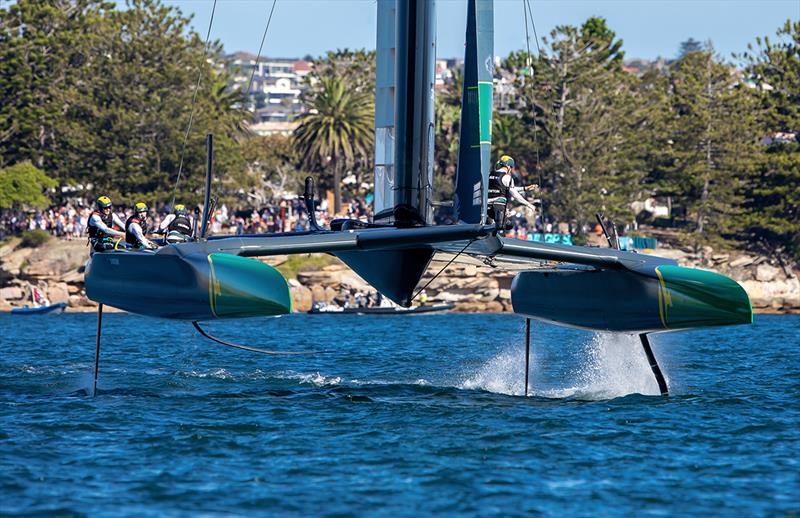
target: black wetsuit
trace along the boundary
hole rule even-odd
[[[130,229],[131,224],[136,223],[141,227],[143,237],[148,233],[148,228],[146,223],[135,214],[127,218],[125,225],[125,240],[128,245],[135,248],[143,248],[144,244],[139,239]]]
[[[92,224],[92,218],[90,217],[87,229],[90,242],[94,251],[102,252],[113,248],[112,240],[113,236],[107,233],[102,229]],[[91,216],[96,216],[109,228],[113,228],[114,222],[114,216],[112,212],[105,214],[99,211],[95,210]]]
[[[192,233],[192,226],[190,220],[185,216],[181,215],[177,215],[170,223],[166,229],[170,232],[177,232],[187,237],[191,237]]]
[[[489,173],[488,192],[489,217],[495,222],[498,230],[503,230],[505,223],[506,209],[508,202],[509,191],[513,184],[513,180],[510,180],[508,187],[501,182],[503,177],[510,174],[502,171],[493,171]]]

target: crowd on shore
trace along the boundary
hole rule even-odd
[[[301,231],[310,229],[310,221],[302,199],[288,199],[256,208],[231,209],[225,203],[216,209],[210,220],[210,230],[212,234],[250,234]],[[36,211],[7,210],[0,212],[0,239],[28,231],[39,230],[44,231],[55,237],[68,240],[86,239],[88,221],[94,207],[67,203]],[[345,205],[341,217],[370,221],[372,215],[370,206],[362,200],[355,200]],[[169,213],[168,206],[164,206],[150,211],[149,228],[157,228]],[[323,199],[317,206],[316,217],[319,224],[326,226],[333,218],[328,209],[328,201]],[[117,205],[113,209],[123,222],[132,214],[132,207]]]
[[[224,204],[216,209],[210,221],[211,234],[252,234],[303,231],[310,229],[310,220],[302,199],[286,199],[257,208],[253,207],[233,209]],[[8,210],[0,212],[0,239],[32,230],[42,230],[55,237],[68,240],[85,239],[88,220],[93,211],[92,207],[68,203],[34,211]],[[523,210],[509,210],[508,221],[510,225],[505,236],[528,240],[530,234],[569,234],[575,230],[565,223],[559,223],[549,216],[538,214],[534,216]],[[343,212],[336,217],[372,221],[372,206],[363,200],[356,199],[343,205]],[[329,209],[327,200],[323,199],[317,206],[316,217],[319,224],[326,227],[334,217]],[[150,211],[149,228],[157,228],[169,212],[166,204]],[[436,211],[435,224],[448,224],[454,222],[452,216],[445,211]],[[123,222],[132,214],[132,207],[117,205],[113,208]]]

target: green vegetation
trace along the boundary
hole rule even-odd
[[[19,247],[24,248],[37,248],[47,242],[51,237],[48,232],[40,229],[36,229],[23,232],[21,236]]]
[[[22,0],[0,9],[0,91],[4,92],[0,109],[0,165],[30,161],[63,185],[93,185],[94,190],[118,197],[148,193],[150,199],[164,199],[173,186],[178,173],[183,137],[190,114],[190,105],[198,71],[202,71],[192,134],[186,148],[180,195],[187,201],[199,201],[205,161],[204,140],[206,132],[215,133],[219,159],[215,165],[222,183],[244,172],[238,141],[243,135],[242,96],[227,90],[228,78],[224,70],[211,65],[204,57],[204,40],[188,28],[189,18],[155,0],[131,0],[125,9],[118,9],[114,2],[83,0],[72,2]],[[221,48],[214,46],[208,51],[215,61],[222,62]]]
[[[241,91],[228,87],[232,82],[222,48],[216,43],[205,49],[202,37],[189,29],[189,18],[158,0],[130,0],[125,8],[104,0],[19,0],[0,8],[0,207],[47,205],[47,192],[62,197],[61,186],[90,189],[89,198],[101,193],[125,199],[134,195],[154,205],[169,199],[180,168],[183,178],[177,195],[188,204],[200,201],[205,166],[204,142],[206,132],[216,134],[215,189],[222,201],[249,204],[253,198],[265,202],[286,192],[298,192],[304,174],[318,174],[322,187],[335,190],[335,210],[341,210],[342,189],[355,189],[372,178],[375,53],[362,50],[333,50],[315,61],[303,100],[309,110],[292,136],[254,137],[246,128],[251,115]],[[559,26],[542,39],[542,47],[530,60],[525,52],[514,52],[501,63],[497,72],[513,84],[515,94],[495,101],[494,152],[514,155],[527,183],[541,183],[544,212],[579,230],[601,210],[619,224],[633,223],[632,204],[653,197],[666,200],[674,207],[672,224],[693,244],[712,243],[800,257],[800,21],[788,21],[773,36],[756,39],[733,63],[718,56],[709,44],[690,39],[680,44],[677,61],[639,67],[637,74],[623,66],[624,45],[604,19],[592,17],[580,26]],[[458,149],[462,81],[457,73],[453,82],[436,92],[435,193],[439,199],[450,199]],[[195,84],[199,84],[193,126],[180,165]],[[354,174],[356,187],[342,186],[342,176]]]
[[[298,118],[300,123],[294,133],[295,146],[303,160],[303,164],[310,169],[323,171],[329,168],[332,172],[332,187],[334,191],[334,213],[340,214],[342,197],[341,189],[343,172],[347,167],[351,167],[359,160],[363,161],[372,154],[374,127],[374,106],[370,99],[369,93],[355,89],[340,76],[322,76],[306,98],[309,111]]]
[[[310,254],[306,255],[292,255],[283,263],[275,268],[287,279],[293,279],[297,277],[298,272],[318,270],[326,266],[336,263],[339,260],[333,256],[325,254]]]
[[[45,190],[56,186],[57,182],[49,177],[42,171],[26,161],[4,169],[0,169],[0,208],[16,208],[23,206],[42,208],[48,206],[51,202],[49,197],[45,194]]]

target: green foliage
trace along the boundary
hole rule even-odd
[[[59,1],[22,0],[0,11],[0,88],[4,100],[0,109],[0,156],[7,164],[27,160],[50,172],[61,184],[92,185],[96,191],[119,197],[146,193],[162,200],[169,195],[178,173],[183,135],[189,119],[191,102],[198,71],[202,71],[192,133],[187,143],[180,194],[188,202],[199,201],[205,162],[205,133],[214,132],[219,153],[215,168],[223,189],[245,171],[238,143],[244,134],[241,93],[231,92],[223,67],[212,66],[204,56],[204,43],[199,35],[189,30],[189,18],[155,0],[131,0],[125,9],[117,9],[114,3],[95,0]],[[209,52],[215,63],[222,63],[221,49],[215,45]]]
[[[22,248],[38,248],[50,239],[50,236],[45,230],[38,229],[22,232],[21,239],[19,246]]]
[[[4,169],[0,169],[0,208],[12,208],[21,207],[42,208],[47,206],[51,203],[49,198],[43,191],[56,187],[57,182],[49,177],[42,171],[34,166],[29,162],[23,162]]]
[[[333,263],[337,262],[336,258],[330,255],[324,254],[310,254],[306,255],[292,255],[283,263],[275,268],[287,279],[293,279],[297,277],[298,272],[318,270]]]
[[[755,170],[756,164],[758,133],[756,103],[751,90],[738,86],[738,80],[729,67],[715,59],[711,50],[689,52],[672,67],[670,79],[671,86],[669,131],[672,141],[669,154],[670,164],[666,177],[671,191],[678,193],[692,223],[695,243],[712,241],[721,237],[734,238],[742,233],[743,227],[742,212],[743,192]]]
[[[286,193],[297,193],[302,192],[304,179],[306,175],[300,166],[300,159],[291,138],[283,135],[273,135],[262,137],[253,137],[243,143],[243,155],[247,164],[252,186],[249,190],[250,196],[256,200],[258,204],[263,204],[270,200],[274,201]]]
[[[499,119],[494,129],[500,130],[501,147],[518,147],[513,154],[524,169],[531,169],[539,156],[545,190],[543,196],[547,211],[563,221],[584,222],[591,221],[593,212],[600,210],[619,220],[632,218],[628,204],[640,193],[640,180],[645,175],[640,153],[632,152],[648,127],[646,92],[637,90],[636,80],[621,70],[622,43],[600,18],[591,18],[580,28],[561,26],[552,31],[549,38],[544,39],[545,46],[533,62],[533,77],[526,73],[528,56],[523,53],[512,54],[503,65],[517,78],[515,84],[520,94],[521,119],[517,121]],[[538,182],[537,178],[526,183]]]
[[[745,192],[746,223],[749,240],[769,252],[786,252],[800,259],[800,170],[800,142],[785,142],[775,139],[761,154],[758,170]],[[746,65],[746,70],[754,81],[759,102],[761,107],[759,124],[763,135],[771,138],[781,133],[800,135],[800,21],[787,21],[777,32],[777,39],[757,38],[755,47],[751,45],[741,57]]]
[[[374,99],[368,94],[352,87],[340,76],[322,76],[306,99],[309,111],[299,117],[299,124],[294,133],[294,142],[297,150],[307,168],[321,171],[323,178],[333,187],[335,203],[334,211],[338,214],[341,210],[341,193],[342,173],[346,167],[352,167],[359,163],[368,163],[373,151],[374,113]]]

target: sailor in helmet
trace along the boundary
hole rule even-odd
[[[149,230],[147,222],[148,210],[146,203],[140,202],[135,204],[134,209],[134,213],[127,220],[125,224],[125,240],[128,245],[133,248],[146,249],[154,249],[158,247],[155,244],[145,237]]]
[[[96,208],[92,213],[87,224],[87,229],[91,246],[93,252],[100,252],[114,248],[113,238],[121,238],[125,234],[121,231],[126,226],[113,210],[113,206],[112,202],[108,196],[100,196],[95,203]],[[121,230],[116,230],[115,226]]]
[[[488,186],[488,196],[489,218],[495,222],[497,230],[501,232],[505,230],[506,220],[506,210],[510,198],[528,208],[535,213],[535,206],[531,203],[527,201],[519,191],[525,189],[521,187],[516,187],[514,181],[515,169],[515,162],[513,158],[507,155],[503,155],[495,165],[494,170],[490,172]],[[533,185],[531,189],[538,189],[538,186]]]
[[[175,204],[173,213],[166,216],[159,226],[159,233],[166,233],[166,241],[169,243],[177,243],[189,241],[193,238],[193,222],[187,211],[186,207],[182,204]]]

